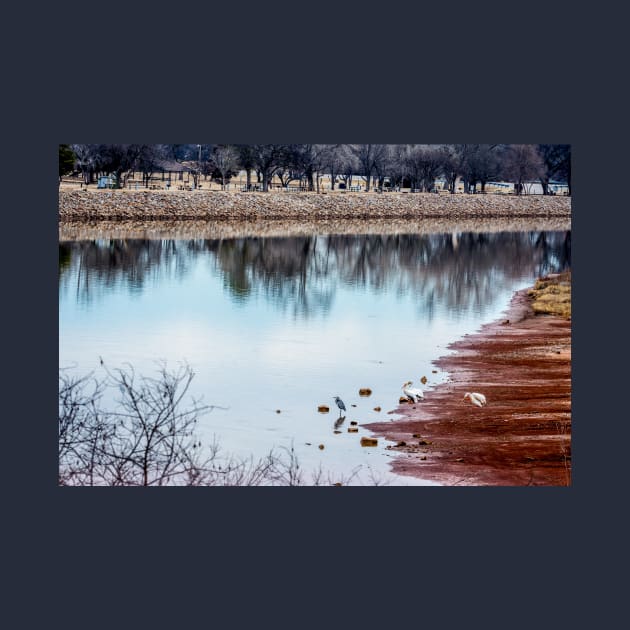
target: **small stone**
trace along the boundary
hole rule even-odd
[[[358,424],[358,422],[356,421],[352,421],[349,423],[353,426],[359,425]]]
[[[359,395],[363,397],[366,397],[371,395],[372,391],[370,388],[363,388],[359,389]]]
[[[382,407],[378,406],[374,408],[374,411],[379,412],[381,411],[381,408]]]
[[[281,413],[281,411],[282,410],[278,409],[276,411],[277,414]]]
[[[329,408],[328,406],[324,405],[319,405],[318,408],[318,412],[323,413],[328,413],[330,409]]]
[[[339,430],[334,430],[334,434],[338,434],[343,433]]]
[[[406,446],[406,442],[404,441],[399,441],[396,446],[400,447],[405,446]]]
[[[422,376],[420,380],[422,384],[426,384],[428,379],[427,378],[426,376]]]
[[[366,447],[366,446],[370,447],[379,445],[378,444],[378,440],[374,438],[362,437],[361,440],[361,446]]]
[[[358,427],[348,427],[347,431],[353,433],[359,432],[358,431]]]
[[[321,444],[317,447],[321,450],[323,450],[325,448],[324,445],[325,444]]]

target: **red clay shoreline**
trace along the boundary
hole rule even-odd
[[[526,289],[515,293],[503,319],[485,325],[475,334],[466,336],[449,346],[455,353],[439,358],[433,364],[450,374],[448,381],[425,393],[425,401],[413,404],[403,404],[391,412],[403,417],[397,420],[363,425],[375,434],[398,443],[387,448],[400,454],[392,462],[393,472],[450,485],[566,486],[571,484],[571,321],[557,316],[534,314]],[[463,401],[464,393],[475,390],[486,395],[489,403],[480,409]]]

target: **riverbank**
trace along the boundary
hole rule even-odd
[[[247,193],[216,191],[72,190],[59,189],[58,217],[61,223],[76,221],[166,221],[193,220],[203,221],[220,220],[273,220],[280,219],[319,220],[364,219],[433,219],[446,217],[452,220],[485,219],[503,218],[512,219],[520,217],[571,219],[571,198],[558,196],[459,195],[420,193],[351,193],[339,192],[323,194],[274,192],[264,193]]]
[[[228,239],[254,237],[296,237],[333,234],[338,235],[391,234],[433,234],[478,232],[487,233],[532,231],[571,231],[571,218],[540,218],[452,219],[444,217],[402,219],[381,218],[375,219],[307,219],[197,220],[76,220],[59,222],[59,242],[106,239]]]
[[[414,404],[403,404],[393,411],[401,419],[363,425],[375,434],[397,442],[389,449],[399,454],[392,464],[394,472],[450,485],[540,485],[565,486],[571,484],[571,319],[555,315],[534,314],[532,290],[523,290],[515,294],[503,319],[481,327],[479,332],[465,337],[448,347],[456,352],[434,362],[436,367],[449,373],[449,381],[425,393],[425,401]],[[464,393],[477,390],[487,397],[487,405],[479,408],[463,401]],[[564,276],[551,280],[564,282]]]

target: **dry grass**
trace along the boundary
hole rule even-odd
[[[536,314],[550,314],[560,316],[571,320],[571,271],[559,274],[555,274],[547,276],[538,280],[533,288],[529,292],[530,297],[532,297],[532,308]]]

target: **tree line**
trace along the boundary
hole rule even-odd
[[[221,183],[223,188],[238,172],[245,171],[247,189],[251,189],[254,176],[258,188],[267,193],[273,179],[277,178],[283,187],[297,181],[304,190],[320,192],[321,178],[328,175],[333,190],[337,187],[349,188],[358,177],[366,192],[375,187],[381,189],[386,185],[432,192],[438,179],[444,180],[449,191],[455,193],[458,180],[462,182],[464,193],[484,193],[487,182],[502,181],[513,183],[516,195],[524,193],[528,182],[539,182],[545,195],[554,193],[549,183],[556,181],[565,184],[571,194],[571,145],[567,144],[152,144],[73,144],[59,146],[59,178],[72,173],[83,177],[85,184],[94,183],[100,174],[114,176],[116,187],[124,187],[131,174],[140,173],[147,188],[153,175],[171,170],[177,165],[189,172],[196,188],[201,176]]]

